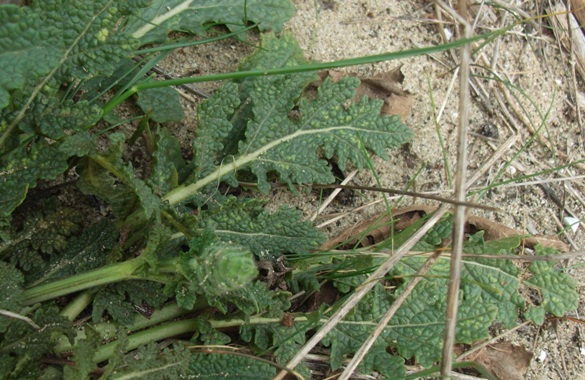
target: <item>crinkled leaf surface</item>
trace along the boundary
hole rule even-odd
[[[282,291],[269,290],[264,282],[255,281],[250,285],[230,292],[220,297],[215,297],[211,295],[207,297],[209,304],[217,308],[221,311],[225,313],[229,304],[233,304],[247,315],[259,314],[264,313],[269,316],[280,316],[282,312],[290,307],[290,292]]]
[[[19,128],[24,132],[32,135],[36,133],[51,139],[60,139],[65,137],[66,131],[73,132],[86,130],[100,119],[102,111],[100,107],[95,104],[84,101],[62,100],[55,94],[49,94],[51,96],[39,95],[23,119],[19,124]]]
[[[41,370],[39,364],[44,356],[51,355],[58,338],[63,335],[70,338],[75,334],[72,323],[64,317],[58,314],[58,309],[54,307],[42,307],[27,316],[41,329],[36,329],[24,321],[14,320],[10,325],[0,341],[0,379],[36,379],[40,378]]]
[[[63,143],[59,145],[59,150],[69,157],[75,156],[80,157],[96,153],[97,145],[97,137],[93,135],[87,131],[82,131],[80,132],[68,137]]]
[[[311,330],[316,328],[319,324],[320,313],[317,312],[306,315],[307,319],[302,321],[293,321],[292,326],[284,326],[280,323],[245,324],[240,329],[240,335],[244,341],[252,343],[261,351],[274,349],[274,355],[278,363],[285,365],[298,351],[306,341],[306,334]],[[310,370],[302,363],[294,369],[307,378],[310,378]]]
[[[24,277],[17,269],[8,263],[0,262],[0,275],[1,287],[3,290],[4,294],[0,302],[0,309],[13,312],[17,312],[20,306],[20,302],[23,296],[23,291],[22,287],[24,282]],[[0,316],[0,333],[4,333],[10,323],[10,319],[5,316]]]
[[[0,65],[3,71],[0,77],[0,109],[7,107],[10,101],[9,91],[23,88],[26,81],[48,73],[58,63],[60,58],[65,53],[65,48],[52,45],[46,38],[46,31],[39,27],[41,23],[40,15],[27,7],[20,7],[13,5],[1,5],[0,10]]]
[[[538,316],[536,323],[544,323],[543,319],[545,312],[549,312],[556,316],[563,316],[566,312],[577,309],[578,301],[577,283],[575,279],[558,269],[554,268],[556,262],[544,261],[534,261],[528,269],[533,274],[525,283],[529,286],[538,290],[542,298],[540,305],[536,306],[532,306],[527,315],[529,317],[534,317]],[[558,253],[557,251],[537,245],[535,251],[536,255],[553,255]]]
[[[8,90],[22,89],[25,84],[34,85],[37,78],[47,74],[62,76],[88,77],[94,74],[111,74],[114,64],[130,50],[136,48],[137,41],[127,34],[120,32],[116,25],[122,15],[121,2],[110,0],[100,0],[88,2],[84,0],[71,0],[64,3],[58,0],[35,1],[30,7],[20,7],[9,5],[0,5],[0,67],[10,71],[4,72],[0,81],[0,109],[6,107],[10,101]],[[144,4],[134,1],[128,3],[135,7]]]
[[[67,161],[69,153],[78,155],[88,147],[76,150],[70,145],[61,150],[57,144],[43,138],[60,139],[74,132],[85,130],[92,126],[101,116],[100,108],[85,101],[74,101],[71,94],[63,95],[62,85],[97,75],[110,75],[115,64],[130,51],[135,50],[138,41],[123,32],[117,26],[123,13],[117,0],[99,0],[95,1],[73,0],[65,2],[58,0],[46,0],[32,3],[30,7],[0,6],[0,65],[6,71],[0,79],[0,108],[6,107],[7,112],[0,113],[0,140],[7,154],[3,155],[0,164],[3,168],[0,183],[0,193],[5,194],[0,205],[2,215],[9,215],[23,200],[29,188],[33,188],[39,179],[53,179],[68,168]],[[142,4],[133,1],[124,3],[123,7],[135,8]],[[43,140],[34,140],[30,137],[39,134]],[[17,116],[21,109],[27,111],[23,117]],[[10,98],[10,90],[17,90],[14,97]]]
[[[196,166],[193,177],[196,179],[207,176],[215,170],[222,162],[225,157],[222,153],[225,146],[232,138],[231,136],[234,132],[234,127],[230,120],[236,108],[240,103],[238,91],[238,87],[235,83],[229,82],[221,88],[210,98],[201,104],[198,108],[198,123],[197,132],[194,142],[194,159],[193,161]],[[230,176],[229,182],[235,183],[235,178],[228,173],[226,176]]]
[[[257,177],[259,189],[266,192],[270,186],[267,181],[267,173],[276,171],[283,181],[289,183],[329,183],[334,179],[327,162],[317,156],[317,149],[323,148],[325,158],[331,158],[336,155],[340,168],[344,169],[348,161],[352,161],[360,170],[368,162],[361,147],[369,149],[382,158],[387,158],[386,149],[398,147],[412,138],[412,131],[402,124],[399,118],[380,116],[381,102],[364,99],[357,104],[353,104],[352,99],[360,80],[353,78],[345,78],[336,83],[325,81],[319,88],[317,98],[313,101],[302,99],[299,106],[301,117],[299,121],[287,117],[291,110],[305,83],[293,77],[279,77],[275,78],[259,78],[256,82],[252,95],[254,119],[247,124],[246,140],[239,143],[240,159],[235,161],[247,161],[246,164]]]
[[[36,28],[49,28],[45,32],[49,36],[49,40],[54,46],[66,48],[65,53],[61,58],[63,72],[73,74],[77,77],[87,77],[93,74],[111,74],[116,63],[130,51],[137,47],[137,41],[127,33],[124,33],[116,26],[124,12],[131,10],[124,7],[130,4],[133,8],[144,4],[137,1],[125,2],[110,0],[97,0],[89,2],[82,0],[70,0],[65,3],[59,0],[45,0],[33,3],[32,9],[39,14],[44,22]]]
[[[90,377],[90,373],[96,369],[97,365],[93,360],[94,354],[101,343],[103,339],[93,328],[86,326],[84,330],[85,338],[77,340],[72,350],[73,358],[72,360],[75,364],[75,366],[65,366],[63,369],[63,380],[76,380]]]
[[[249,357],[237,355],[228,351],[223,353],[193,353],[187,373],[187,377],[192,377],[213,380],[248,380],[271,379],[275,376],[276,372],[275,368],[269,364],[259,360]]]
[[[112,378],[139,379],[155,380],[189,378],[185,374],[190,362],[190,352],[183,344],[179,343],[161,350],[157,344],[153,343],[138,348],[132,356],[124,361],[124,365],[118,369],[113,371]]]
[[[502,260],[478,261],[465,258],[462,263],[461,280],[461,303],[460,314],[465,304],[479,302],[487,307],[497,311],[497,319],[508,326],[514,326],[517,321],[518,313],[524,306],[524,302],[519,293],[520,280],[516,272],[510,273],[500,268],[501,264],[495,264]],[[446,289],[449,276],[449,261],[445,259],[440,259],[430,270],[426,278],[416,289],[409,299],[413,302],[418,299],[422,304],[434,298],[437,307],[442,307],[446,299],[442,299],[442,292]],[[397,265],[393,274],[398,275],[413,275],[423,263],[425,259],[418,257],[405,258]],[[428,285],[432,283],[428,295],[418,295],[416,292]]]
[[[124,219],[133,211],[136,204],[136,196],[130,187],[121,184],[105,169],[90,159],[84,159],[77,168],[80,177],[77,184],[78,187],[83,193],[97,197],[108,203],[112,208],[117,219]]]
[[[340,368],[345,355],[355,353],[361,346],[373,329],[378,321],[384,314],[391,304],[390,296],[381,285],[376,285],[368,294],[326,337],[322,342],[326,345],[331,346],[330,365],[333,370]],[[358,368],[361,373],[369,373],[376,369],[385,374],[394,367],[398,371],[392,374],[399,378],[404,374],[403,359],[393,357],[385,352],[388,345],[395,346],[396,342],[391,343],[391,328],[388,329],[378,338]]]
[[[164,194],[177,186],[180,180],[184,179],[186,165],[180,153],[180,146],[178,141],[166,128],[159,128],[156,133],[155,148],[153,155],[152,175],[146,181],[149,186],[151,186],[156,194]]]
[[[153,215],[157,217],[162,207],[161,199],[154,194],[151,188],[141,179],[135,173],[133,167],[130,163],[126,164],[122,159],[125,143],[125,137],[123,133],[113,133],[109,136],[110,142],[110,148],[107,155],[99,158],[106,160],[108,165],[115,174],[117,178],[123,182],[123,186],[115,186],[113,180],[107,178],[108,174],[97,168],[95,172],[100,177],[86,178],[86,184],[92,187],[95,186],[91,191],[89,187],[85,187],[90,193],[100,195],[100,193],[106,194],[115,197],[131,194],[130,199],[134,198],[134,202],[131,202],[129,206],[138,206],[143,210],[147,218]],[[111,186],[119,188],[118,192],[112,192]]]
[[[127,25],[127,31],[141,40],[143,44],[164,41],[170,31],[179,31],[199,34],[205,30],[205,26],[212,23],[223,24],[232,32],[236,32],[245,28],[247,21],[257,23],[259,30],[264,31],[269,29],[280,32],[284,23],[294,15],[295,9],[289,0],[153,0],[151,6],[143,10],[129,21]]]
[[[86,228],[81,235],[69,239],[62,253],[58,255],[52,255],[47,269],[42,273],[34,277],[35,285],[45,282],[49,280],[54,280],[95,269],[107,264],[106,255],[117,243],[119,234],[117,228],[110,222],[105,219]]]
[[[137,103],[142,110],[149,115],[151,119],[159,123],[162,123],[182,120],[184,115],[180,100],[179,94],[175,89],[168,87],[161,88],[147,89],[139,92]]]
[[[200,227],[211,229],[221,240],[236,242],[251,249],[254,254],[261,259],[277,257],[286,253],[307,254],[310,250],[315,249],[325,241],[324,235],[307,221],[301,222],[302,214],[299,210],[284,206],[274,212],[270,212],[264,209],[264,201],[248,199],[227,198],[221,206],[202,213]]]
[[[30,187],[36,186],[37,181],[41,179],[53,179],[67,169],[68,165],[66,159],[66,155],[60,151],[53,145],[48,144],[45,140],[41,140],[33,143],[31,146],[23,145],[16,150],[8,154],[0,163],[2,163],[2,171],[0,174],[0,195],[0,216],[8,216],[24,199]]]
[[[96,294],[93,304],[92,315],[93,322],[98,322],[102,320],[105,311],[115,321],[123,325],[130,325],[134,320],[136,312],[135,307],[140,306],[144,304],[150,307],[158,307],[169,298],[164,293],[161,284],[149,281],[126,281],[107,286]]]

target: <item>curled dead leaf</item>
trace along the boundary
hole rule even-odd
[[[349,248],[358,244],[363,247],[372,245],[388,239],[392,230],[399,231],[403,230],[417,221],[425,215],[434,211],[435,207],[419,205],[415,205],[392,210],[391,216],[385,212],[371,217],[344,231],[321,246],[321,250]],[[486,241],[516,236],[522,236],[527,235],[521,231],[511,228],[485,218],[474,216],[469,216],[467,222],[467,230],[471,233],[484,230],[484,237]],[[524,239],[525,247],[532,248],[538,244],[548,248],[552,248],[562,252],[569,252],[569,246],[554,236],[534,235]],[[392,221],[395,221],[392,228]]]
[[[491,221],[491,220],[474,216],[469,216],[467,222],[468,225],[471,230],[480,231],[485,231],[484,236],[485,240],[494,240],[512,236],[525,235],[522,231],[507,227],[499,223]],[[555,236],[533,235],[524,239],[524,243],[526,247],[533,248],[538,244],[548,248],[556,249],[560,252],[569,252],[570,249],[568,245],[564,243]]]
[[[532,359],[533,353],[520,346],[515,345],[509,342],[503,342],[487,346],[483,348],[477,353],[473,359],[477,363],[481,364],[499,380],[523,380]]]
[[[379,243],[388,238],[392,228],[391,221],[394,220],[394,230],[399,231],[404,229],[411,225],[427,214],[435,210],[433,206],[416,205],[393,210],[391,215],[385,212],[374,216],[361,222],[354,226],[345,230],[337,236],[324,243],[319,250],[340,249],[354,247],[358,242],[360,246],[368,246]]]

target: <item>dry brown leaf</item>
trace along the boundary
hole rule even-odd
[[[492,345],[486,346],[479,351],[473,359],[476,362],[481,364],[499,380],[523,380],[531,361],[533,354],[521,346],[517,346],[507,342],[502,342]]]
[[[486,241],[521,235],[526,235],[522,231],[507,227],[499,223],[487,219],[474,216],[468,216],[467,225],[477,231],[484,231],[484,238]],[[524,239],[524,243],[527,247],[532,248],[538,244],[548,248],[552,248],[557,250],[560,252],[569,252],[569,246],[561,241],[556,236],[534,235]]]
[[[404,229],[413,224],[423,216],[435,210],[433,206],[415,205],[397,209],[393,209],[391,217],[387,212],[381,213],[361,222],[354,226],[343,231],[336,237],[331,239],[321,246],[319,250],[326,250],[342,246],[349,247],[353,247],[358,242],[363,246],[369,246],[380,242],[388,238],[391,228],[391,218],[395,221],[394,230],[399,231]]]
[[[309,297],[306,303],[306,312],[311,312],[319,309],[323,305],[334,305],[338,301],[339,297],[339,290],[333,286],[333,284],[329,282],[324,283],[319,290],[319,291]]]
[[[321,246],[321,250],[349,248],[355,246],[358,242],[363,248],[380,242],[388,238],[391,231],[391,216],[384,212],[362,221],[356,225],[343,231],[337,236],[331,239]],[[484,237],[486,241],[521,235],[526,235],[521,230],[517,230],[487,219],[475,216],[469,216],[467,220],[467,229],[472,233],[479,231],[484,231]],[[414,223],[422,217],[436,209],[430,206],[415,205],[392,210],[392,217],[395,223],[393,228],[396,232],[403,230]],[[524,239],[525,247],[532,248],[538,244],[548,248],[552,248],[562,252],[569,252],[569,246],[554,236],[536,235]]]
[[[581,26],[582,29],[585,30],[585,0],[571,0],[573,14],[579,22]]]
[[[572,51],[575,57],[576,68],[582,78],[585,78],[585,36],[581,30],[575,16],[580,16],[579,10],[580,12],[584,4],[573,6],[576,11],[566,16],[567,10],[565,6],[562,2],[558,2],[551,10],[554,15],[551,19],[554,27],[553,28],[555,35],[567,51]],[[570,27],[571,33],[568,32]]]

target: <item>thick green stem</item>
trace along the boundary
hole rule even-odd
[[[75,320],[79,314],[93,302],[94,297],[94,293],[90,291],[84,291],[75,297],[75,299],[68,304],[59,314],[67,318],[71,321]]]
[[[188,319],[186,320],[176,321],[161,325],[130,335],[128,339],[129,341],[126,350],[130,351],[142,345],[176,336],[194,332],[197,328],[196,319]],[[281,319],[277,318],[252,317],[248,322],[242,319],[235,319],[219,321],[210,320],[211,325],[215,328],[224,328],[240,326],[246,323],[255,324],[280,323]],[[99,348],[94,357],[94,363],[100,363],[112,357],[117,348],[118,342],[114,341]],[[306,317],[302,316],[294,319],[297,321],[307,321]]]
[[[195,331],[197,327],[195,318],[186,320],[177,321],[151,328],[150,329],[133,334],[128,339],[128,346],[125,348],[129,351],[151,342],[161,340],[169,337],[181,335]],[[114,341],[103,346],[98,349],[93,359],[95,363],[100,363],[112,357],[117,348],[119,343],[118,341]]]
[[[123,326],[124,331],[130,333],[178,318],[185,315],[202,309],[207,306],[207,301],[202,298],[197,301],[192,310],[187,310],[180,307],[174,303],[165,306],[161,309],[154,311],[152,315],[148,318],[141,315],[136,315],[134,323],[129,326]],[[104,340],[110,340],[115,336],[117,331],[122,327],[117,324],[111,322],[97,323],[93,327]],[[59,354],[65,352],[73,350],[69,339],[64,338],[54,347],[55,353]],[[77,334],[76,340],[86,339],[85,330],[80,329]]]
[[[92,271],[31,288],[24,291],[24,297],[23,306],[31,305],[61,296],[92,288],[98,286],[118,282],[124,280],[138,278],[134,276],[137,270],[144,265],[145,261],[141,258],[137,258],[129,261],[114,264]]]

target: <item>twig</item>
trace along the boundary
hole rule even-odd
[[[477,203],[455,200],[436,196],[426,193],[422,193],[392,189],[368,186],[333,184],[314,184],[309,186],[313,188],[326,189],[340,189],[361,190],[378,192],[397,195],[401,195],[433,200],[445,203],[456,205],[464,206],[492,211],[500,211],[496,207],[478,204]],[[239,182],[240,185],[253,187],[258,185],[254,183],[244,182]],[[271,186],[289,186],[286,184],[272,183]]]
[[[465,229],[466,207],[458,204],[455,209],[454,216],[452,258],[450,264],[450,275],[447,299],[447,306],[441,365],[441,374],[443,378],[451,375],[453,350],[456,329],[461,267],[461,254],[463,249]],[[470,90],[469,86],[471,50],[470,45],[466,45],[461,48],[460,55],[459,108],[456,176],[455,181],[455,200],[465,203],[466,197],[467,151],[467,131],[470,108]],[[467,0],[458,0],[458,12],[454,11],[441,0],[434,0],[452,17],[459,22],[461,35],[464,39],[472,34],[471,28],[467,20]]]
[[[519,260],[531,262],[534,261],[558,261],[572,259],[585,256],[585,251],[574,251],[576,252],[560,253],[556,255],[528,256],[529,255],[488,255],[468,253],[465,253],[461,256],[466,257],[472,257],[480,259],[487,259],[510,260]]]
[[[310,219],[311,221],[315,221],[317,218],[323,211],[333,200],[343,189],[339,187],[337,187],[327,199],[320,205],[318,209],[315,213]],[[341,185],[345,185],[354,178],[358,172],[357,168],[350,173],[346,176],[346,177],[341,183]]]
[[[585,256],[585,251],[573,251],[575,252],[562,253],[551,255],[540,255],[536,256],[530,255],[503,255],[481,254],[462,254],[462,257],[486,259],[511,260],[526,261],[526,262],[545,261],[561,261]],[[420,256],[430,254],[427,252],[412,251],[406,256]],[[452,254],[448,250],[443,252],[443,258],[450,258]],[[363,255],[368,252],[362,251]]]

